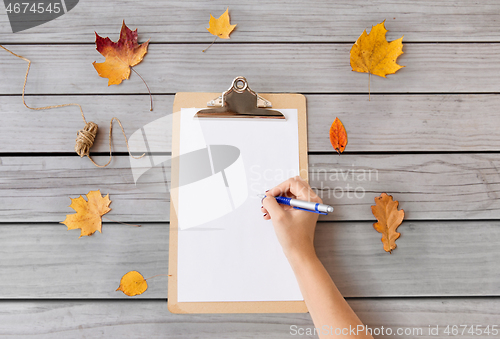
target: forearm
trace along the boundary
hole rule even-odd
[[[345,329],[355,328],[362,323],[345,300],[335,285],[330,276],[318,258],[313,250],[309,250],[287,255],[298,282],[301,291],[316,328],[320,329],[319,333],[319,338],[325,338],[335,333],[335,329]],[[370,335],[366,336],[364,331],[355,336],[349,334],[339,337],[372,338]]]

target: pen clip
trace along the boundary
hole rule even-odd
[[[305,211],[319,214],[323,215],[327,215],[328,213],[312,210],[310,210],[298,207],[292,207],[295,209],[301,210]]]

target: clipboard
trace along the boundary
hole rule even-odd
[[[308,180],[307,127],[306,104],[306,97],[300,94],[257,94],[250,89],[245,78],[237,76],[229,89],[221,95],[217,93],[190,93],[184,92],[176,94],[173,107],[172,138],[171,188],[180,187],[180,148],[181,124],[182,110],[188,108],[196,108],[197,113],[193,119],[215,118],[232,119],[242,124],[249,120],[266,120],[258,123],[267,124],[270,119],[282,119],[280,110],[296,110],[297,133],[298,139],[298,156],[299,174],[303,179]],[[179,234],[188,234],[180,227],[177,208],[179,201],[179,190],[171,189],[169,251],[168,300],[168,310],[173,313],[302,313],[309,312],[303,300],[245,300],[221,300],[187,301],[178,299],[181,287],[179,285],[179,277],[181,269],[178,264],[179,253],[183,253],[179,247]],[[247,102],[235,108],[234,104],[241,95],[236,95],[231,100],[231,94],[235,89],[237,94],[245,94]],[[249,112],[249,101],[256,108],[253,112]],[[262,218],[260,210],[260,198],[257,209],[260,218]],[[209,109],[202,109],[208,106],[217,106],[217,108]],[[270,220],[267,227],[274,232]],[[232,214],[238,214],[237,208]],[[246,94],[251,94],[252,98]]]

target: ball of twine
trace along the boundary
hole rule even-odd
[[[98,125],[93,122],[88,122],[83,129],[79,130],[77,133],[75,148],[76,153],[81,157],[88,156],[91,148],[93,145],[98,129]]]
[[[147,154],[145,153],[137,157],[132,155],[124,129],[119,119],[114,117],[110,120],[109,137],[109,146],[110,156],[108,162],[104,165],[97,164],[89,155],[90,150],[94,143],[98,128],[98,125],[93,122],[87,122],[84,115],[81,105],[76,103],[72,103],[57,105],[53,105],[41,107],[31,107],[26,104],[25,97],[25,93],[26,85],[31,64],[31,61],[15,53],[0,45],[0,47],[11,54],[28,62],[28,66],[26,72],[23,86],[22,95],[23,104],[29,109],[34,110],[43,110],[53,108],[72,106],[78,106],[85,125],[84,129],[78,131],[77,134],[75,149],[76,153],[82,157],[87,156],[96,167],[106,167],[110,164],[112,157],[112,147],[111,142],[112,134],[112,126],[114,119],[119,124],[124,137],[128,152],[132,158],[137,159],[144,157]],[[153,110],[152,105],[152,98],[150,92],[151,104],[151,111]]]

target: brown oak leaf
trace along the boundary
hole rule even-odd
[[[397,210],[399,203],[397,200],[393,200],[393,196],[382,193],[379,197],[375,197],[375,205],[371,207],[373,215],[377,218],[378,222],[373,224],[374,229],[383,234],[381,240],[383,242],[385,251],[391,253],[391,251],[397,247],[395,241],[400,237],[400,233],[396,232],[397,229],[402,222],[404,217],[404,210]]]

